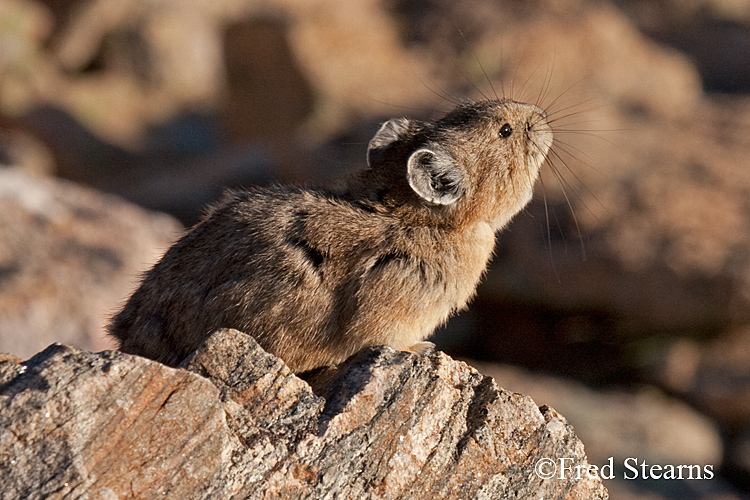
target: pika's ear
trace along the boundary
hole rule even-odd
[[[452,157],[439,149],[431,149],[423,148],[416,151],[409,157],[407,167],[407,176],[409,184],[416,194],[431,204],[448,205],[453,203],[465,194],[466,187],[463,173]]]
[[[400,139],[405,137],[412,125],[411,121],[405,118],[396,118],[388,121],[383,124],[369,143],[367,154],[367,161],[369,167],[383,159],[384,153],[392,144]]]

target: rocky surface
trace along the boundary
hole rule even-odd
[[[750,482],[750,361],[750,330],[746,327],[731,331],[712,341],[701,343],[687,339],[676,340],[669,345],[663,357],[654,362],[654,378],[664,386],[719,422],[727,436],[726,471],[740,482]]]
[[[114,346],[105,336],[103,328],[122,300],[134,289],[138,275],[163,252],[183,229],[173,218],[164,214],[152,214],[114,196],[108,196],[66,181],[34,176],[19,168],[0,168],[0,318],[0,350],[28,357],[55,341],[92,349]]]
[[[515,367],[469,361],[482,373],[491,377],[504,387],[525,394],[559,409],[576,428],[580,427],[585,438],[587,454],[592,462],[597,463],[613,455],[620,462],[628,457],[640,457],[654,463],[695,463],[703,465],[712,464],[718,470],[722,464],[723,447],[718,427],[712,420],[678,399],[665,395],[653,387],[633,391],[623,390],[595,391],[585,385],[561,378],[530,373]]]
[[[411,498],[608,498],[600,479],[587,476],[543,479],[534,473],[535,464],[543,459],[572,458],[571,465],[588,467],[583,447],[564,418],[547,406],[538,407],[530,398],[498,388],[493,380],[439,352],[420,357],[380,347],[363,351],[336,370],[310,375],[312,387],[292,374],[280,360],[262,351],[249,336],[228,329],[216,333],[182,365],[188,369],[173,369],[146,359],[110,351],[95,354],[56,344],[26,361],[0,360],[0,448],[1,498]]]
[[[746,442],[737,437],[730,440],[725,451],[718,425],[711,419],[677,398],[668,395],[653,386],[627,390],[617,389],[597,390],[572,380],[531,372],[507,365],[469,361],[469,363],[507,389],[529,395],[536,401],[542,401],[563,413],[586,445],[586,452],[590,463],[600,466],[612,460],[616,477],[604,482],[613,499],[669,499],[704,498],[740,499],[745,497],[719,476],[723,467],[746,465]],[[634,458],[649,465],[694,464],[703,467],[709,466],[714,475],[710,480],[692,481],[664,481],[625,479],[626,474],[632,478],[633,472],[625,468],[625,461]]]

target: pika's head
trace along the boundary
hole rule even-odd
[[[507,100],[498,100],[462,104],[436,122],[420,122],[402,118],[390,120],[383,125],[370,142],[368,150],[368,163],[372,169],[380,166],[399,171],[420,203],[451,214],[483,219],[499,228],[506,223],[531,200],[533,186],[552,143],[553,135],[544,111],[533,105]]]

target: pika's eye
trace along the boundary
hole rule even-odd
[[[511,126],[507,123],[506,123],[500,128],[499,133],[500,137],[505,138],[509,137],[513,132],[513,130]]]

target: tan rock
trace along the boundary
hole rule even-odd
[[[4,498],[122,497],[155,498],[470,498],[534,497],[592,499],[609,497],[600,480],[583,474],[543,479],[533,471],[539,460],[570,457],[572,466],[588,467],[582,446],[563,417],[549,407],[538,408],[530,398],[499,389],[492,380],[438,352],[421,357],[384,348],[367,349],[337,369],[310,377],[318,397],[278,359],[262,351],[250,336],[226,329],[214,334],[200,350],[183,364],[193,371],[168,368],[152,361],[115,352],[94,354],[55,344],[21,365],[11,360],[0,362],[0,455]]]
[[[750,421],[750,328],[745,327],[731,331],[709,342],[701,344],[690,340],[678,340],[671,343],[664,358],[656,363],[656,379],[669,389],[677,393],[722,424],[733,433],[743,429]]]
[[[182,229],[170,216],[150,214],[114,196],[107,196],[65,181],[33,177],[18,169],[0,167],[0,318],[0,350],[27,357],[52,342],[62,342],[94,350],[112,346],[112,341],[105,337],[104,326],[120,301],[134,288],[138,275],[149,262],[154,262]]]
[[[592,388],[573,380],[532,372],[507,365],[470,361],[483,374],[491,376],[506,389],[528,394],[537,402],[554,406],[563,412],[585,444],[589,463],[600,466],[612,463],[614,476],[604,482],[613,498],[659,500],[694,491],[702,498],[741,499],[742,495],[730,486],[721,472],[734,463],[747,469],[747,441],[731,439],[726,443],[726,459],[722,433],[716,422],[684,402],[653,387],[642,387],[630,389]],[[626,473],[631,479],[635,472],[625,468],[624,463],[628,458],[630,467],[636,467],[641,475],[640,463],[659,466],[693,464],[701,467],[701,476],[708,477],[705,472],[707,466],[712,474],[709,480],[691,481],[673,481],[664,479],[640,481],[625,479]],[[707,389],[724,393],[715,386]]]
[[[655,463],[664,463],[712,465],[718,470],[722,462],[723,448],[718,426],[711,420],[677,399],[666,396],[654,388],[642,388],[636,391],[614,390],[593,390],[580,383],[562,378],[536,374],[502,364],[479,363],[472,360],[471,364],[506,388],[531,395],[536,401],[559,408],[584,438],[587,446],[587,454],[593,464],[602,464],[612,455],[620,462],[629,457],[637,457]]]

